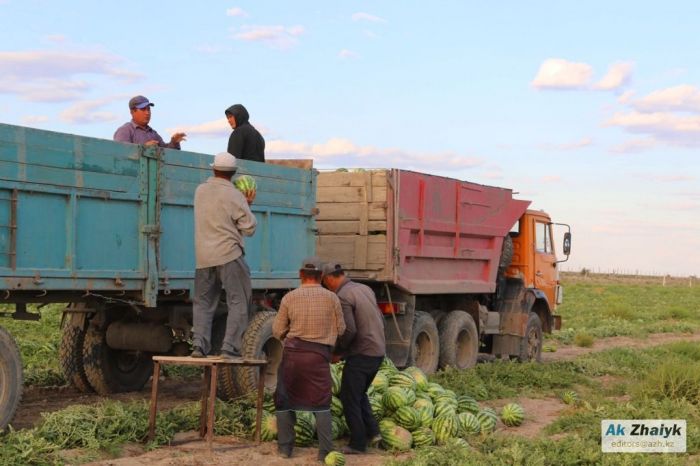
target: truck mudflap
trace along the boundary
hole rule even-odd
[[[559,315],[552,315],[553,323],[553,330],[560,330],[562,325],[562,317]]]

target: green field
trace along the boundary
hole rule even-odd
[[[387,464],[448,465],[478,464],[559,465],[627,464],[700,464],[700,344],[696,342],[676,342],[642,349],[616,348],[545,364],[501,362],[481,364],[469,372],[444,371],[430,378],[459,394],[471,394],[485,405],[502,403],[504,398],[538,398],[562,405],[560,414],[532,439],[520,436],[517,429],[468,438],[469,447],[451,445],[416,450],[411,458],[399,460],[387,453]],[[684,333],[697,331],[700,326],[700,287],[666,286],[651,284],[589,282],[573,279],[566,287],[565,304],[560,309],[565,325],[547,343],[557,347],[574,343],[579,335],[586,335],[595,340],[611,336],[643,337],[651,333],[665,332]],[[146,433],[147,407],[144,403],[105,402],[95,406],[75,406],[48,415],[35,429],[11,432],[0,442],[0,464],[62,464],[61,450],[76,448],[79,454],[72,463],[117,454],[125,442],[142,442]],[[645,454],[603,455],[600,450],[600,419],[686,419],[688,424],[687,454]],[[56,360],[60,306],[47,306],[41,310],[45,318],[42,322],[3,322],[19,343],[25,363],[27,384],[54,385],[63,381]],[[197,405],[191,403],[159,414],[157,441],[149,447],[167,443],[175,432],[193,430],[197,421]],[[222,435],[250,436],[250,400],[230,404],[220,403],[216,432]],[[570,390],[578,395],[578,403],[564,405],[559,400],[563,392]],[[538,412],[527,412],[524,428],[538,417]]]

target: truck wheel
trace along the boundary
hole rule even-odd
[[[23,382],[22,362],[20,353],[16,343],[12,337],[4,328],[0,327],[0,430],[4,430],[12,419],[20,402],[22,396]]]
[[[244,357],[269,360],[264,373],[266,390],[272,390],[276,388],[278,370],[282,357],[283,344],[273,336],[272,327],[276,312],[268,311],[263,311],[257,313],[250,322],[248,328],[243,337],[243,345],[242,352]],[[237,378],[238,384],[243,394],[257,390],[258,372],[258,367],[240,367],[237,372]]]
[[[101,395],[115,393],[141,390],[152,374],[153,364],[150,353],[138,351],[115,350],[109,347],[106,342],[105,333],[92,328],[85,333],[83,349],[83,361],[87,379],[94,390]]]
[[[535,312],[530,312],[529,315],[525,335],[522,339],[518,360],[522,362],[533,361],[541,362],[541,353],[543,341],[542,338],[542,325],[539,317]]]
[[[459,369],[466,369],[474,366],[477,362],[479,339],[476,325],[471,315],[463,311],[456,310],[447,314],[441,322],[439,327],[440,345],[440,367],[445,367],[449,366]]]
[[[432,374],[437,370],[440,356],[440,346],[437,326],[433,318],[428,312],[416,311],[413,325],[412,336],[408,365],[418,367],[426,374]]]
[[[86,376],[83,360],[83,346],[85,335],[83,316],[73,313],[68,313],[69,320],[62,331],[62,335],[59,350],[59,364],[67,381],[79,391],[83,393],[88,393],[93,391]],[[68,307],[80,307],[82,304],[74,304]]]

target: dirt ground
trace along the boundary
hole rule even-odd
[[[574,359],[579,356],[590,353],[619,347],[634,348],[641,348],[655,346],[680,341],[700,341],[700,333],[687,334],[667,333],[660,333],[658,334],[652,334],[642,339],[627,337],[614,337],[599,339],[595,340],[593,346],[587,348],[567,345],[558,347],[556,352],[548,353],[542,353],[542,358],[543,362],[557,361]]]
[[[292,459],[284,459],[276,456],[276,445],[270,441],[259,446],[249,441],[229,436],[216,436],[211,452],[194,431],[177,435],[172,445],[145,453],[141,445],[129,445],[122,451],[121,458],[101,460],[90,464],[103,466],[182,465],[188,466],[211,465],[256,465],[289,466],[319,464],[316,458],[318,453],[316,448],[296,448]],[[32,427],[42,419],[40,413],[58,410],[73,404],[88,404],[100,401],[102,397],[92,394],[83,394],[70,387],[54,388],[29,388],[25,390],[23,401],[12,425],[17,429]],[[619,347],[638,348],[654,346],[679,341],[700,341],[700,333],[690,334],[664,334],[652,334],[643,339],[624,337],[615,337],[596,340],[592,347],[559,346],[556,352],[543,354],[543,361],[547,362],[572,359],[584,354]],[[498,408],[512,400],[522,405],[526,413],[537,413],[537,416],[527,416],[525,424],[516,428],[509,428],[499,423],[499,431],[529,438],[537,437],[544,428],[568,408],[557,398],[533,399],[529,397],[490,401],[489,405]],[[199,399],[200,389],[199,380],[187,381],[163,379],[159,396],[159,409],[167,409],[182,403]],[[380,465],[392,458],[392,454],[383,450],[371,450],[368,454],[360,456],[348,456],[346,465]],[[142,392],[115,395],[113,399],[125,401],[150,399],[150,383]],[[70,463],[70,452],[66,452],[66,461]],[[401,458],[408,458],[411,454],[403,454]]]

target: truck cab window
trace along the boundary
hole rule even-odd
[[[548,223],[537,222],[535,232],[536,230],[536,251],[544,253],[552,253],[552,244],[551,240],[550,227]]]

